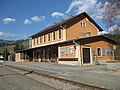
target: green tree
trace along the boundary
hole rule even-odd
[[[5,61],[8,60],[8,55],[10,55],[9,51],[8,51],[6,47],[3,52],[3,56]]]
[[[23,44],[16,42],[18,43],[15,43],[14,51],[17,51],[25,49],[24,48]]]

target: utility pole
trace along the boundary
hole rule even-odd
[[[6,43],[4,39],[5,47],[4,45],[5,51],[5,58],[4,56],[6,62]]]

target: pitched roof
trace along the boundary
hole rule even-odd
[[[103,29],[90,17],[86,12],[82,12],[84,13],[81,13],[75,16],[71,16],[71,17],[65,20],[62,20],[62,21],[51,26],[46,28],[39,32],[35,34],[34,34],[31,36],[29,37],[33,37],[37,35],[45,33],[56,30],[57,29],[62,28],[59,26],[66,26],[73,22],[77,20],[79,20],[83,18],[87,17],[89,21],[93,23],[99,30],[99,31],[103,31]]]

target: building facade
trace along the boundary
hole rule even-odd
[[[53,25],[31,36],[31,48],[24,50],[23,50],[16,52],[16,61],[21,61],[25,62],[32,61],[46,61],[57,62],[58,64],[77,65],[93,64],[98,63],[106,63],[107,60],[113,60],[114,58],[114,51],[115,47],[118,43],[115,41],[103,35],[99,35],[100,32],[103,31],[99,25],[86,13],[84,12],[80,14],[75,16],[72,16],[69,18]]]

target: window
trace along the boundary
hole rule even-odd
[[[84,22],[80,22],[80,26],[82,27],[86,27],[86,23]]]
[[[37,45],[38,43],[38,38],[35,38],[34,41],[34,45]]]
[[[38,43],[38,37],[37,39],[37,45]]]
[[[50,41],[50,32],[48,35],[48,41]]]
[[[69,48],[67,46],[66,51],[66,55],[70,54],[69,53]]]
[[[106,48],[102,48],[102,56],[106,56]]]
[[[83,22],[80,22],[80,26],[82,27],[83,26]]]
[[[112,54],[113,50],[109,49],[107,49],[107,56],[109,56],[114,55]]]
[[[83,27],[86,27],[86,23],[83,22]]]
[[[63,30],[59,30],[59,39],[61,39],[62,35],[61,33],[62,31]]]
[[[89,33],[88,31],[86,34],[87,37],[90,37],[91,35],[90,31]]]
[[[75,51],[74,52],[74,47],[70,47],[70,55],[74,55]]]
[[[35,38],[34,40],[34,46],[35,44]]]
[[[91,36],[91,32],[80,32],[80,35],[87,37],[90,37]]]
[[[102,48],[97,48],[97,56],[102,56],[101,52],[102,54],[101,49]]]
[[[46,35],[44,35],[44,42],[46,42]]]
[[[64,56],[64,48],[62,48],[61,51],[61,55]]]
[[[42,43],[42,36],[40,36],[40,43]]]
[[[56,38],[55,33],[55,32],[53,32],[53,40],[55,40],[55,36]]]

